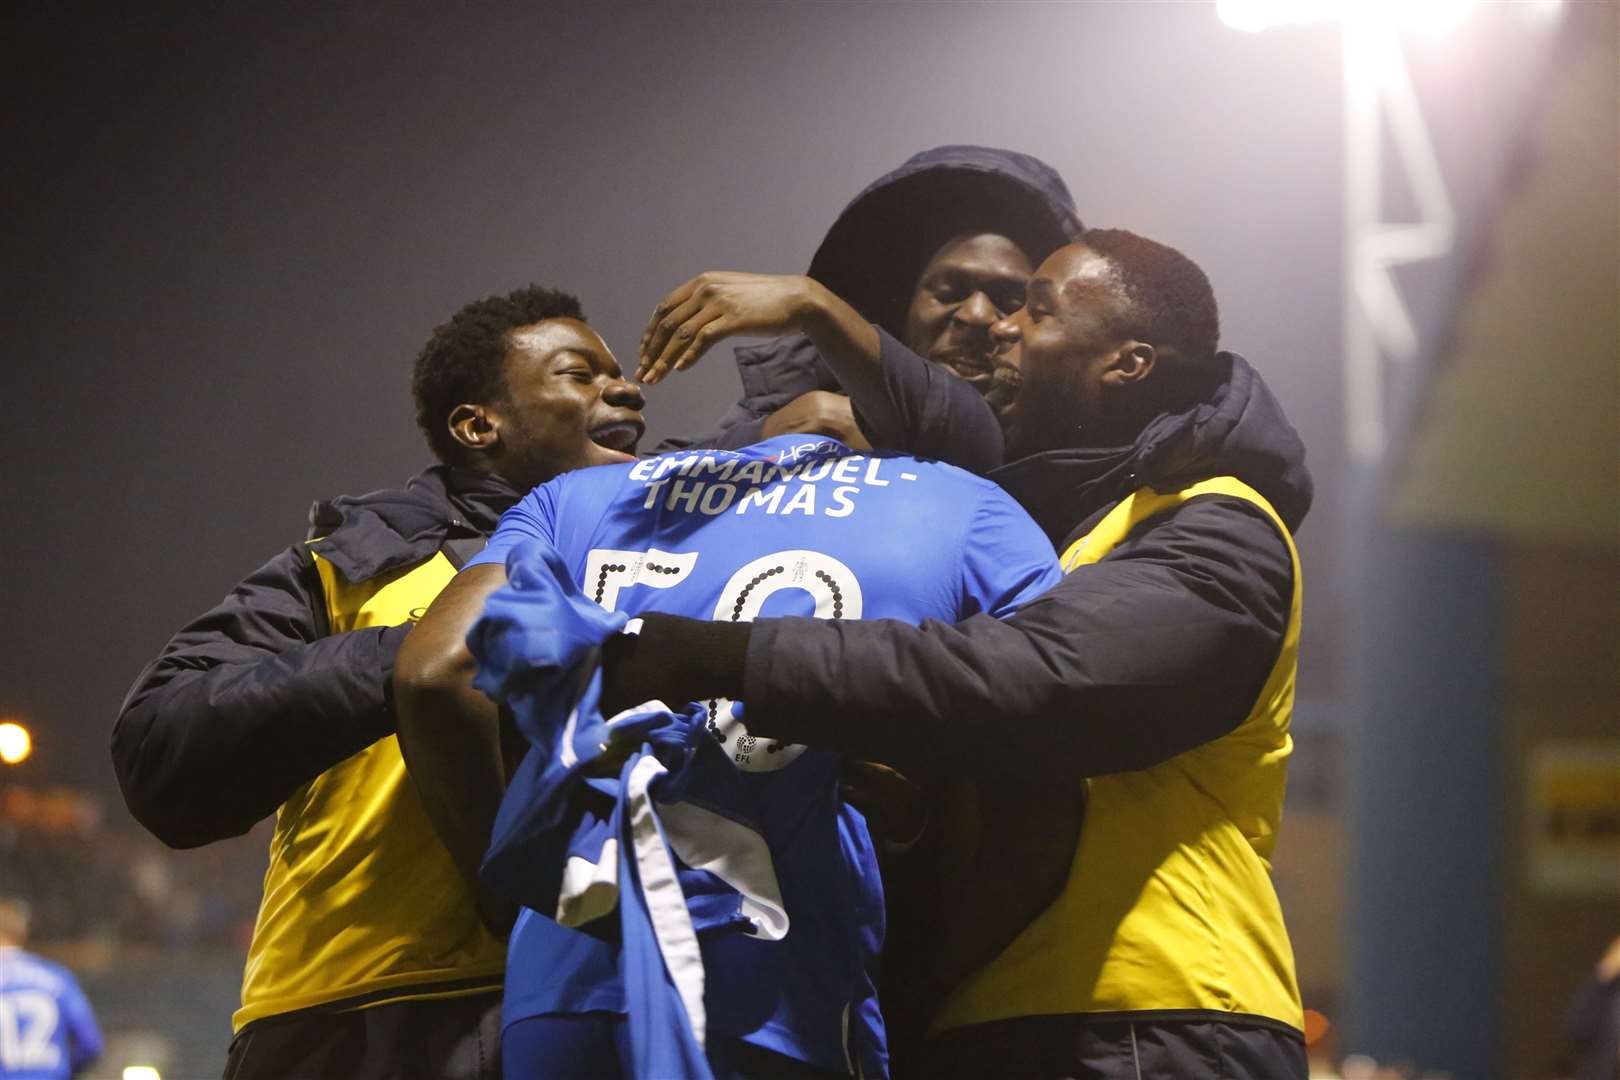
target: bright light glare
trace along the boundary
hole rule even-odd
[[[1526,2],[1515,5],[1516,9],[1541,22],[1549,22],[1562,15],[1563,0],[1526,0]]]
[[[122,1080],[162,1080],[159,1070],[151,1066],[139,1065],[125,1066],[122,1072]]]
[[[1478,0],[1217,0],[1217,15],[1231,28],[1248,32],[1258,32],[1277,26],[1302,25],[1326,21],[1376,21],[1427,31],[1443,30],[1458,23]]]
[[[31,736],[26,728],[15,722],[0,723],[0,762],[7,764],[18,764],[30,755],[32,747]]]
[[[1275,26],[1308,24],[1335,17],[1341,5],[1330,0],[1218,0],[1216,8],[1219,17],[1228,27],[1248,32],[1259,32]]]

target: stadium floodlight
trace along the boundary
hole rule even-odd
[[[1342,32],[1346,154],[1344,318],[1346,429],[1351,455],[1370,462],[1381,457],[1385,447],[1384,359],[1403,365],[1419,357],[1420,338],[1392,271],[1396,266],[1445,257],[1454,248],[1455,214],[1394,24],[1361,18],[1345,21]],[[1387,126],[1395,159],[1409,186],[1417,212],[1415,221],[1386,222],[1383,201],[1383,130]]]
[[[1345,121],[1345,203],[1343,324],[1345,427],[1351,457],[1364,463],[1378,460],[1386,449],[1384,363],[1408,364],[1420,355],[1420,338],[1392,271],[1397,266],[1444,257],[1453,250],[1455,235],[1454,211],[1398,36],[1402,29],[1436,32],[1458,24],[1478,0],[1217,0],[1216,13],[1228,27],[1254,33],[1277,27],[1336,21],[1341,26]],[[1416,221],[1386,222],[1383,195],[1386,128],[1394,158],[1414,197]],[[1514,7],[1527,18],[1544,23],[1559,16],[1563,0],[1526,0]]]
[[[18,764],[30,756],[32,745],[32,740],[28,729],[19,723],[9,721],[0,724],[0,762],[9,765]]]
[[[1378,460],[1385,446],[1383,366],[1385,357],[1407,363],[1419,354],[1418,335],[1391,271],[1398,265],[1442,256],[1452,249],[1455,217],[1406,66],[1397,25],[1439,25],[1462,17],[1471,0],[1217,0],[1217,15],[1230,27],[1254,34],[1275,27],[1334,21],[1341,23],[1345,122],[1345,206],[1343,324],[1343,367],[1346,439],[1353,459]],[[1383,122],[1386,118],[1403,173],[1409,180],[1419,214],[1418,222],[1393,223],[1382,220]]]
[[[132,1065],[124,1067],[122,1071],[122,1080],[162,1080],[159,1070],[154,1067],[146,1065]]]

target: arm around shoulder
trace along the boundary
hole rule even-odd
[[[800,325],[849,395],[850,423],[873,446],[934,458],[980,473],[1003,463],[1004,439],[995,412],[970,383],[920,356],[871,323],[839,297],[809,278]]]
[[[980,474],[1004,463],[1005,452],[1004,438],[997,415],[973,385],[939,365],[920,357],[887,333],[879,332],[880,351],[873,381],[853,398],[860,425],[876,446],[941,460]]]
[[[798,619],[760,620],[751,631],[744,691],[752,728],[766,735],[819,745],[940,774],[995,778],[1049,775],[1078,776],[1147,768],[1229,732],[1243,721],[1280,652],[1294,586],[1290,553],[1268,518],[1241,500],[1213,498],[1194,501],[1148,525],[1100,562],[1076,569],[1004,622],[982,615],[957,623],[844,622]]]

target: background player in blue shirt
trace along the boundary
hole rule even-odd
[[[1025,513],[994,485],[947,465],[905,457],[856,453],[835,440],[787,435],[740,451],[692,451],[571,474],[535,490],[506,515],[487,549],[447,588],[405,645],[397,670],[401,722],[437,726],[432,759],[408,762],[419,784],[501,783],[492,704],[470,688],[472,662],[462,639],[488,596],[507,581],[503,559],[517,543],[538,538],[556,547],[587,596],[606,607],[738,621],[770,614],[841,618],[952,619],[979,612],[1001,616],[1058,580],[1050,545]],[[719,700],[707,704],[712,743],[705,747],[713,794],[744,789],[773,857],[791,929],[779,940],[739,933],[704,936],[711,1060],[723,1075],[846,1074],[858,1056],[869,1073],[882,1055],[849,1045],[869,975],[859,942],[881,935],[881,904],[864,824],[838,796],[838,755],[749,737],[740,708]],[[534,1047],[521,1038],[544,1015],[547,1076],[567,1064],[583,1073],[615,1062],[613,1022],[602,1019],[627,1007],[615,993],[614,942],[525,913],[509,953],[506,1051],[509,1075],[519,1075]],[[588,1032],[554,1017],[587,1015]]]
[[[91,1064],[102,1053],[103,1041],[88,1002],[73,976],[63,967],[22,950],[28,933],[28,909],[22,902],[0,896],[0,1078],[7,1080],[65,1080]]]

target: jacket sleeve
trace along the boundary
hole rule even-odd
[[[394,657],[409,627],[370,628],[331,636],[319,575],[307,550],[300,546],[286,550],[239,584],[220,604],[181,630],[136,680],[121,709],[111,740],[115,770],[129,810],[138,821],[171,847],[191,847],[243,833],[275,810],[297,787],[393,730],[390,687]]]
[[[1269,518],[1242,500],[1209,495],[1145,523],[1103,560],[1077,569],[1003,622],[982,614],[954,625],[931,620],[918,628],[894,621],[761,620],[752,625],[744,677],[749,727],[756,734],[832,748],[920,771],[984,779],[1015,776],[1090,775],[1146,768],[1231,731],[1245,719],[1280,652],[1293,588],[1291,555]]]
[[[979,474],[1004,463],[1004,443],[1001,427],[992,409],[969,383],[910,351],[879,327],[882,393],[852,397],[859,425],[876,447],[942,460]]]

